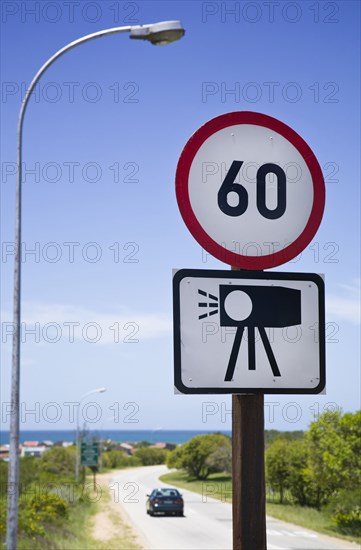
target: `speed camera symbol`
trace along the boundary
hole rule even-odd
[[[221,327],[237,327],[237,329],[224,381],[232,381],[237,360],[245,328],[247,328],[248,336],[248,370],[256,370],[255,328],[258,329],[268,359],[274,376],[281,376],[270,342],[264,328],[273,328],[287,327],[301,324],[301,290],[275,286],[219,285],[219,297],[199,289],[198,293],[208,300],[197,303],[200,308],[206,308],[206,312],[199,315],[199,320],[219,313]]]

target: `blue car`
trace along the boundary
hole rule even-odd
[[[153,516],[157,514],[184,516],[184,502],[182,496],[176,488],[158,488],[152,490],[151,494],[147,494],[146,510],[149,515]]]

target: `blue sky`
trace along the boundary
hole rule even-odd
[[[70,410],[88,391],[104,386],[108,391],[83,400],[97,403],[80,414],[90,427],[122,429],[230,429],[230,396],[174,396],[173,387],[172,300],[172,268],[230,269],[204,252],[186,228],[177,207],[174,184],[177,161],[189,137],[209,119],[233,111],[257,111],[279,119],[301,135],[317,156],[326,181],[326,209],[316,237],[298,258],[274,270],[325,273],[326,286],[327,394],[310,396],[266,396],[266,428],[305,429],[315,414],[329,407],[353,412],[360,407],[360,343],[359,339],[360,229],[359,155],[360,147],[360,6],[358,2],[41,2],[2,2],[2,123],[2,212],[2,420],[7,427],[10,383],[14,217],[16,132],[17,118],[23,91],[43,63],[60,48],[83,35],[110,27],[179,19],[187,31],[182,41],[158,48],[142,41],[130,41],[127,34],[108,36],[80,46],[64,55],[45,73],[28,107],[24,129],[23,243],[22,319],[25,327],[21,358],[22,429],[73,429],[75,425]]]

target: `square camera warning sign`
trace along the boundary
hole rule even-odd
[[[325,332],[324,283],[321,275],[302,273],[202,270],[183,269],[175,272],[173,279],[174,325],[174,365],[175,387],[178,392],[190,394],[215,393],[320,393],[325,387]]]

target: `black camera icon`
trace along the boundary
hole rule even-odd
[[[301,291],[299,290],[276,286],[219,285],[219,301],[220,325],[226,327],[237,327],[236,333],[224,381],[232,381],[245,327],[247,328],[248,336],[248,370],[256,370],[255,327],[258,330],[274,376],[281,376],[265,327],[279,328],[301,324]]]
[[[301,291],[288,288],[272,286],[220,285],[220,293],[219,297],[220,305],[220,326],[255,327],[283,327],[297,325],[301,323]]]

